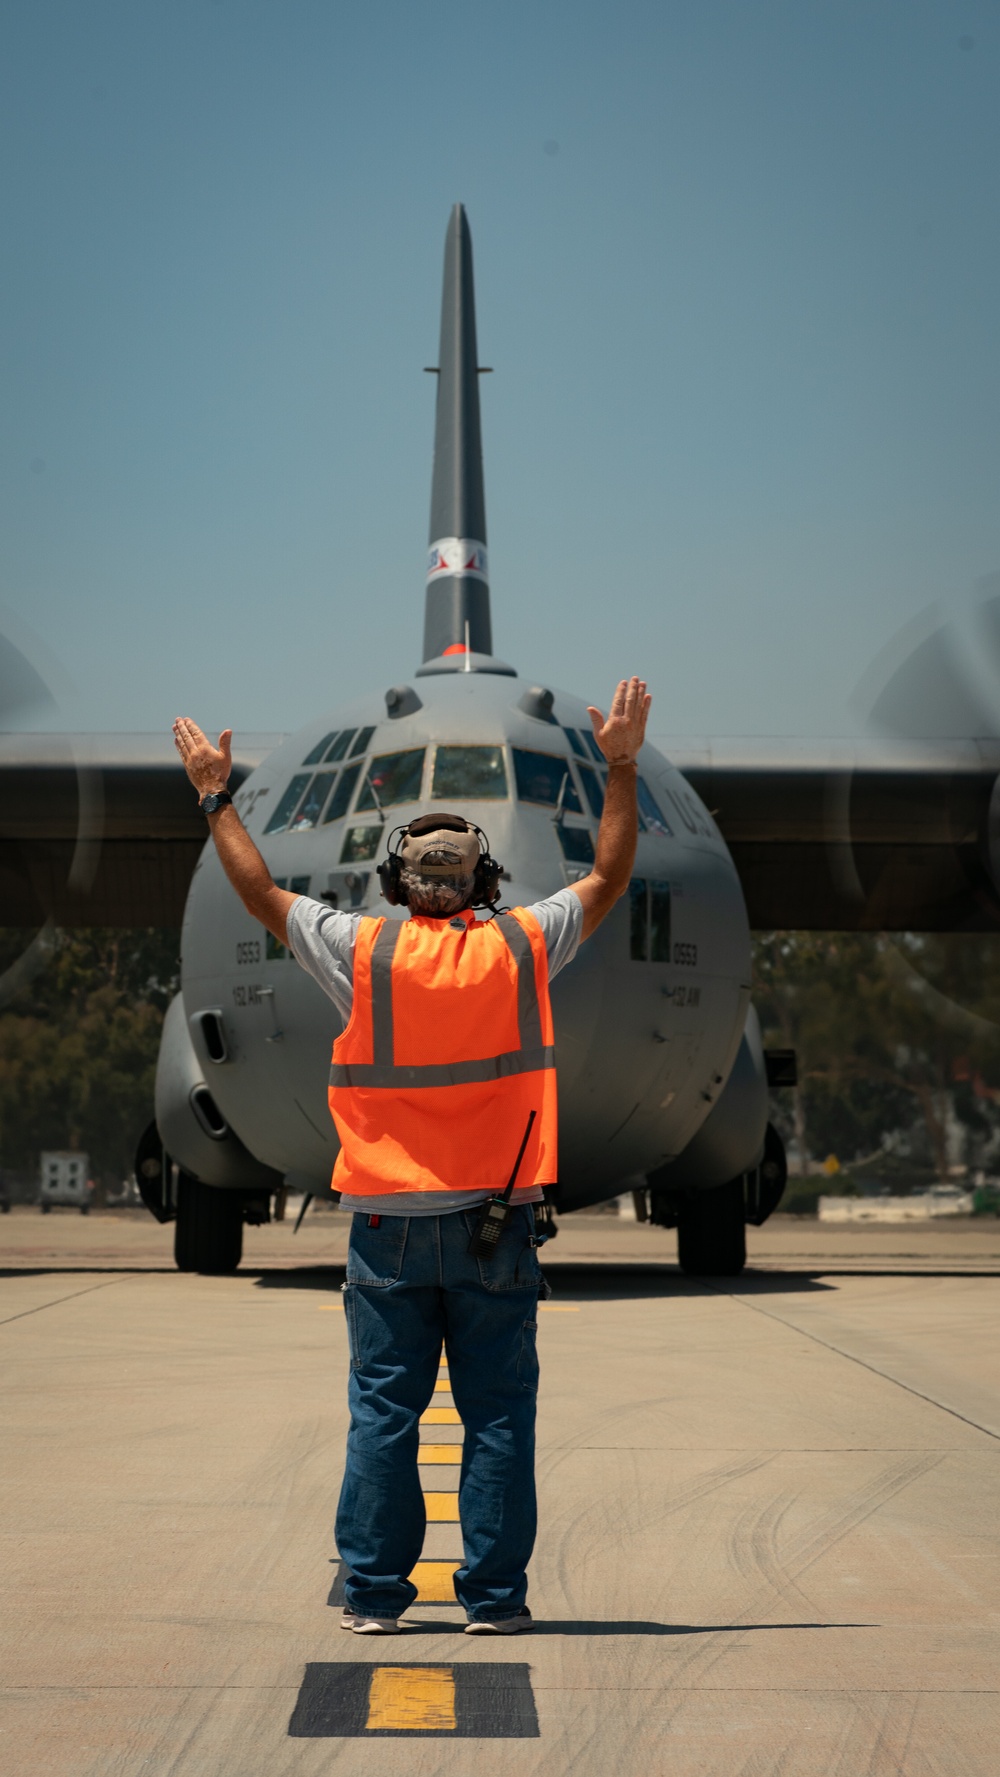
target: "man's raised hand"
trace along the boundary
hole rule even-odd
[[[599,708],[587,706],[597,744],[609,764],[634,763],[643,744],[651,699],[644,681],[634,677],[620,681],[615,692],[610,713],[606,720]]]
[[[198,725],[188,718],[177,718],[173,724],[174,741],[187,775],[201,797],[225,789],[232,767],[231,750],[232,730],[226,729],[220,734],[217,748],[213,746]]]

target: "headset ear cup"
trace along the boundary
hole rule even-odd
[[[382,897],[391,905],[407,904],[400,882],[400,862],[396,854],[390,854],[384,861],[377,865],[376,872],[380,881]]]
[[[476,905],[491,906],[498,897],[501,866],[487,853],[481,857],[477,866],[474,880]]]

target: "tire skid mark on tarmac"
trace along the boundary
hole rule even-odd
[[[793,1576],[797,1578],[847,1536],[908,1487],[939,1466],[946,1459],[942,1453],[932,1453],[891,1464],[885,1469],[877,1482],[865,1486],[863,1494],[853,1506],[832,1509],[812,1528],[802,1532],[793,1540],[785,1558],[793,1564]]]
[[[759,1579],[770,1587],[777,1601],[788,1603],[793,1596],[807,1609],[813,1608],[812,1601],[789,1573],[780,1555],[779,1542],[781,1527],[788,1513],[800,1499],[801,1489],[795,1489],[762,1501],[751,1501],[733,1525],[728,1540],[728,1552],[731,1565],[746,1579]]]
[[[886,1773],[905,1773],[908,1767],[905,1762],[919,1705],[919,1697],[882,1693],[876,1697],[869,1693],[853,1698],[851,1716],[841,1736],[829,1769],[829,1777],[886,1777]]]
[[[786,1583],[796,1585],[803,1574],[840,1541],[943,1460],[943,1456],[936,1455],[890,1465],[875,1486],[867,1482],[848,1504],[825,1513],[818,1524],[799,1534],[779,1561]],[[773,1605],[773,1588],[769,1579],[732,1618],[726,1627],[708,1635],[702,1646],[682,1654],[671,1676],[672,1686],[683,1680],[686,1688],[703,1687],[707,1677],[729,1651],[722,1639],[749,1627]],[[677,1703],[667,1712],[671,1717],[681,1705]]]
[[[586,1502],[574,1515],[561,1519],[551,1543],[555,1571],[570,1613],[583,1609],[583,1602],[575,1596],[574,1580],[582,1579],[581,1549],[596,1545],[604,1550],[631,1543],[637,1535],[648,1535],[652,1528],[672,1517],[686,1512],[723,1488],[769,1465],[774,1459],[773,1452],[732,1462],[712,1470],[653,1505],[637,1486],[621,1504],[612,1531],[608,1523],[606,1498]]]

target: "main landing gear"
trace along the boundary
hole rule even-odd
[[[718,1188],[695,1193],[679,1207],[677,1216],[678,1260],[682,1270],[690,1276],[736,1276],[744,1269],[746,1258],[746,1240],[743,1180],[741,1176]]]
[[[775,1127],[768,1123],[763,1157],[756,1168],[717,1187],[683,1192],[669,1192],[658,1187],[656,1173],[649,1176],[651,1222],[678,1229],[678,1261],[685,1274],[698,1277],[729,1277],[739,1275],[746,1263],[746,1224],[761,1225],[779,1204],[788,1174],[783,1142]]]
[[[244,1223],[258,1225],[270,1221],[270,1192],[266,1189],[221,1188],[204,1183],[174,1162],[164,1149],[155,1122],[147,1127],[137,1149],[135,1170],[140,1193],[146,1206],[160,1223],[175,1222],[174,1257],[180,1271],[214,1275],[235,1273],[241,1261]]]
[[[241,1192],[207,1186],[182,1170],[177,1178],[174,1252],[178,1270],[206,1274],[226,1274],[236,1271],[242,1255],[244,1212],[243,1196]]]

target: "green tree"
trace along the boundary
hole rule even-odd
[[[797,1048],[801,1081],[794,1097],[791,1139],[804,1163],[809,1149],[856,1156],[875,1153],[889,1135],[906,1130],[916,1119],[923,1132],[925,1161],[940,1178],[948,1175],[948,1129],[957,1117],[980,1148],[996,1140],[998,1129],[994,1093],[1000,1082],[1000,945],[994,940],[920,935],[770,933],[755,942],[755,997],[768,1041]]]
[[[155,1065],[164,1011],[179,983],[178,933],[172,929],[55,931],[46,965],[21,989],[0,1017],[0,1164],[15,1171],[33,1172],[42,1148],[79,1148],[89,1153],[93,1175],[111,1183],[130,1171],[135,1141],[152,1112]],[[24,948],[27,935],[4,930],[0,937],[0,968],[6,968]]]

